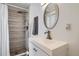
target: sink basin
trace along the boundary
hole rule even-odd
[[[60,51],[64,51],[67,47],[68,43],[63,41],[55,40],[54,39],[53,40],[46,39],[42,37],[33,37],[33,38],[30,38],[31,42],[37,46],[39,47],[50,55],[53,53],[51,51],[55,51],[55,50],[58,50],[59,51],[60,50]],[[64,50],[62,50],[63,48]],[[61,47],[61,48],[60,47]],[[59,48],[60,48],[60,49]]]
[[[39,37],[34,37],[32,40],[41,45],[42,45],[47,48],[51,50],[58,48],[59,46],[67,44],[67,42],[56,40],[53,39],[53,40],[46,39],[42,37],[37,38]]]

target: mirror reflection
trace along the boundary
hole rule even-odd
[[[58,20],[58,5],[54,3],[51,3],[47,5],[45,9],[44,16],[44,23],[47,29],[51,29],[54,28]]]

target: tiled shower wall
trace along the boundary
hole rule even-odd
[[[25,23],[24,14],[23,13],[19,13],[15,10],[10,10],[9,8],[9,16],[8,14],[9,18],[9,21],[8,19],[9,23],[9,33],[10,47],[10,55],[14,55],[22,53],[26,51],[25,44],[26,43],[25,38]]]

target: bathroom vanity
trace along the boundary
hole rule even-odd
[[[29,48],[30,46],[29,51],[29,55],[32,56],[64,56],[68,55],[68,44],[65,42],[52,39],[54,40],[51,40],[47,39],[38,37],[33,37],[28,39],[30,39]]]

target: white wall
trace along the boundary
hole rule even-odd
[[[32,34],[33,31],[33,27],[34,17],[38,16],[38,21],[41,20],[42,16],[42,12],[41,5],[40,3],[32,3],[31,5],[30,3],[29,14],[29,37],[30,37],[34,36]],[[40,23],[40,22],[39,21],[39,23]]]
[[[79,42],[79,25],[78,27],[79,23],[79,4],[58,4],[59,8],[59,17],[58,22],[55,28],[53,29],[52,30],[52,35],[53,39],[58,40],[60,40],[65,41],[69,43],[69,55],[79,55],[79,46],[78,48]],[[30,37],[32,36],[31,32],[32,34],[33,19],[34,17],[38,15],[39,17],[39,35],[41,38],[41,36],[45,37],[47,36],[43,33],[46,31],[47,31],[47,30],[44,25],[43,18],[44,6],[41,10],[41,5],[39,4],[32,4],[30,8],[30,23],[29,21],[30,27]],[[69,31],[65,29],[66,25],[67,24],[71,24],[71,30]]]
[[[2,9],[0,9],[0,55],[1,57],[2,53],[2,45],[1,34],[1,18],[2,20],[1,13]],[[0,8],[2,7],[1,3],[0,5]]]
[[[53,29],[52,30],[52,35],[53,39],[58,40],[60,40],[65,41],[69,43],[69,55],[79,55],[79,46],[78,48],[79,42],[79,4],[58,4],[59,8],[59,17],[58,22],[55,28]],[[66,28],[66,24],[71,24],[71,30],[69,31],[64,28]],[[40,29],[40,31],[44,32],[45,29],[46,31],[45,26],[43,30]],[[44,8],[43,9],[44,11]],[[41,21],[42,21],[42,20],[41,19]]]

